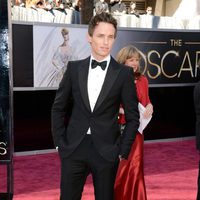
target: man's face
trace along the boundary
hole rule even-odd
[[[150,7],[148,7],[146,11],[147,13],[147,15],[151,15],[152,13],[152,8]]]
[[[88,40],[91,46],[92,54],[95,58],[96,59],[100,61],[109,55],[112,47],[115,40],[115,29],[113,25],[109,23],[101,22],[95,27],[92,37],[88,33]]]

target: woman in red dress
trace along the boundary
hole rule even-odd
[[[115,183],[115,200],[146,200],[147,198],[144,178],[143,165],[143,153],[144,137],[142,133],[138,132],[136,136],[135,140],[132,146],[131,151],[127,160],[124,159],[120,161]],[[153,112],[153,107],[151,103],[149,98],[148,85],[148,81],[146,77],[140,73],[139,68],[141,56],[137,48],[131,45],[125,47],[120,50],[117,56],[116,60],[120,63],[127,65],[133,68],[133,72],[135,76],[135,81],[138,99],[139,102],[145,107],[145,111],[143,113],[143,118],[147,118],[151,116]],[[120,110],[120,115],[119,122],[121,125],[125,124],[125,119],[123,109],[123,104]]]

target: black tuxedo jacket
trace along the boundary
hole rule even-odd
[[[87,84],[90,57],[83,60],[69,62],[67,69],[59,86],[52,109],[52,130],[55,146],[58,146],[59,152],[61,157],[69,156],[81,142],[90,127],[92,140],[98,151],[104,158],[110,161],[114,161],[118,156],[119,154],[126,158],[127,158],[132,144],[136,135],[139,124],[138,102],[137,98],[132,68],[119,64],[111,57],[111,59],[103,85],[95,106],[93,111],[91,111],[88,95]],[[118,122],[118,115],[120,104],[121,102],[125,110],[126,122],[126,127],[121,137]],[[67,128],[64,124],[64,120],[71,96],[73,99],[73,104],[72,113]]]
[[[196,83],[194,90],[194,104],[196,115],[196,146],[199,151],[200,149],[200,81]]]

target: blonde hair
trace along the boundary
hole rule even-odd
[[[61,31],[61,33],[64,37],[64,35],[68,35],[69,34],[69,30],[65,28],[64,27]]]
[[[124,47],[118,52],[118,53],[116,57],[117,62],[121,64],[125,64],[126,60],[132,58],[134,55],[134,57],[138,57],[140,61],[141,57],[141,55],[139,50],[134,46],[133,45],[129,45]],[[136,71],[135,73],[134,71],[135,77],[136,79],[140,78],[141,74],[142,75],[140,71],[139,66]]]

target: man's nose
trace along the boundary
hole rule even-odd
[[[108,44],[108,38],[106,36],[104,39],[104,44]]]

